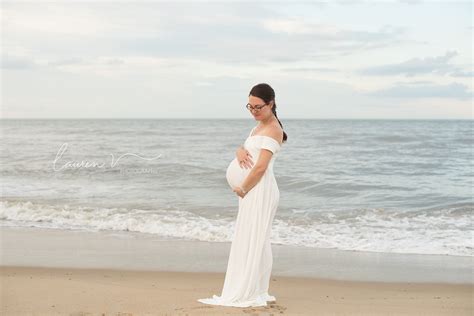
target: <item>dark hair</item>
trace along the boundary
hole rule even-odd
[[[275,94],[274,89],[269,85],[265,83],[261,83],[256,85],[250,90],[249,96],[251,95],[263,99],[266,105],[267,104],[274,100],[273,108],[272,106],[272,111],[279,123],[283,130],[283,126],[279,119],[278,119],[276,111]],[[283,142],[286,142],[287,138],[287,134],[283,131]]]

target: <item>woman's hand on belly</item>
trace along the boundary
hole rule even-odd
[[[254,163],[252,159],[250,158],[253,158],[249,151],[245,149],[245,148],[241,146],[237,151],[236,154],[237,159],[241,168],[249,169],[252,168],[252,167]]]
[[[242,187],[237,187],[233,189],[234,193],[235,191],[236,193],[239,197],[244,198],[245,196],[248,192],[244,193],[241,188]]]

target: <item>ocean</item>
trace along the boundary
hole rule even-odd
[[[243,143],[256,123],[253,119],[29,119],[21,120],[1,119],[1,167],[2,189],[0,205],[0,226],[35,227],[69,230],[137,232],[157,236],[165,240],[195,240],[215,242],[230,242],[238,209],[238,198],[228,185],[225,176],[227,166],[235,156],[236,147]],[[456,256],[474,256],[473,243],[473,120],[379,120],[281,119],[288,137],[275,161],[274,172],[280,192],[280,203],[273,225],[271,242],[277,244],[359,251],[396,253],[437,254]]]

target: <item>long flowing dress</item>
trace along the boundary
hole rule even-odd
[[[200,302],[205,304],[240,307],[266,306],[268,301],[273,301],[277,299],[268,293],[270,279],[273,261],[270,239],[272,223],[278,206],[280,195],[273,170],[273,166],[277,153],[282,149],[278,141],[270,137],[261,135],[252,135],[254,127],[245,141],[244,146],[250,153],[255,166],[262,149],[268,149],[273,153],[272,157],[264,174],[260,180],[243,198],[239,197],[239,208],[232,241],[223,288],[221,296],[214,295],[210,298],[197,299]],[[240,168],[236,157],[228,167],[226,175],[229,185],[233,187],[241,183],[252,169]]]

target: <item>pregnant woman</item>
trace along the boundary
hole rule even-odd
[[[280,194],[273,171],[273,165],[276,157],[287,137],[277,116],[274,90],[267,84],[262,83],[253,87],[250,92],[247,107],[259,124],[252,129],[244,143],[237,151],[236,157],[228,166],[226,175],[229,185],[238,196],[239,202],[239,208],[221,297],[214,294],[212,298],[197,299],[202,303],[216,305],[240,307],[259,306],[266,306],[268,301],[276,301],[268,292],[273,260],[270,239],[272,222],[278,206]]]

